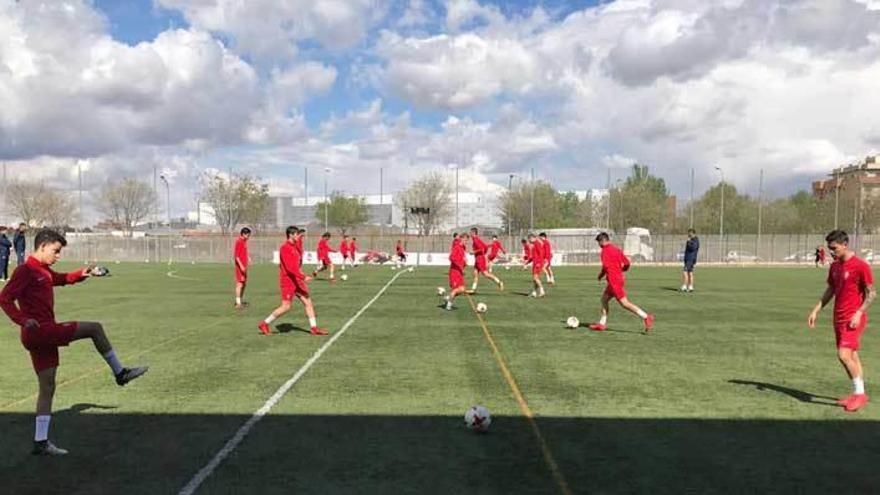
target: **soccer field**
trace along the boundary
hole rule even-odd
[[[55,291],[59,320],[102,320],[124,364],[150,364],[148,375],[121,389],[88,341],[63,349],[50,439],[72,453],[59,459],[30,457],[36,380],[13,324],[5,320],[0,341],[0,494],[178,493],[205,467],[250,418],[367,304],[374,300],[210,473],[196,493],[545,493],[880,492],[880,403],[849,415],[832,403],[852,388],[836,359],[829,307],[814,330],[806,329],[806,315],[824,288],[825,270],[700,268],[695,294],[678,294],[679,268],[634,267],[628,278],[629,298],[657,316],[654,332],[644,335],[639,320],[613,305],[607,332],[565,329],[564,318],[575,314],[583,323],[596,319],[601,291],[595,267],[557,268],[557,284],[542,301],[525,297],[530,289],[527,272],[496,270],[508,285],[504,294],[485,281],[472,303],[485,302],[490,310],[479,319],[465,297],[451,313],[438,308],[437,286],[446,286],[445,269],[421,268],[412,273],[363,266],[351,271],[348,282],[311,282],[320,324],[332,333],[329,337],[310,336],[300,305],[276,323],[276,334],[261,337],[255,325],[278,304],[277,267],[253,266],[246,313],[231,308],[232,273],[226,265],[111,265],[114,276]],[[494,416],[490,433],[481,436],[464,429],[462,415],[471,404],[484,404]],[[870,396],[880,367],[880,342],[869,326],[862,353]]]

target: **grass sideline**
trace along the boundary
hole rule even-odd
[[[490,306],[484,318],[572,492],[829,492],[876,492],[880,410],[875,403],[852,416],[827,403],[849,391],[849,384],[836,361],[827,308],[816,330],[807,330],[804,318],[823,289],[825,270],[703,268],[697,270],[697,293],[677,293],[679,269],[634,267],[627,286],[632,300],[657,315],[656,332],[644,336],[638,319],[613,307],[607,333],[564,329],[567,315],[589,323],[596,315],[601,287],[593,267],[557,268],[558,284],[543,301],[530,299],[527,272],[500,270],[508,288],[501,294],[485,281],[474,299]],[[222,265],[113,265],[112,277],[56,291],[59,318],[103,321],[124,361],[151,364],[151,373],[128,388],[118,389],[89,343],[76,343],[63,351],[56,402],[51,437],[73,453],[65,459],[37,459],[29,456],[36,382],[15,328],[6,322],[0,343],[0,491],[11,493],[90,493],[119,490],[129,493],[176,493],[217,452],[244,421],[326,341],[307,334],[300,308],[276,323],[277,334],[261,339],[254,325],[278,303],[276,267],[255,266],[248,295],[252,307],[243,315],[231,310],[231,272]],[[530,427],[501,372],[466,299],[452,313],[439,309],[435,288],[447,285],[443,269],[422,268],[397,280],[254,429],[197,493],[261,492],[458,493],[558,493]],[[351,270],[348,282],[312,282],[320,324],[335,332],[395,274],[388,267]],[[489,435],[472,435],[461,426],[464,410],[478,402],[494,413]],[[870,325],[862,352],[870,395],[875,389],[872,369],[880,365],[880,348]]]

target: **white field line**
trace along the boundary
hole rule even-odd
[[[274,393],[238,430],[235,434],[213,458],[180,490],[179,495],[193,495],[205,481],[210,477],[223,461],[227,457],[233,452],[249,433],[254,426],[279,402],[302,377],[320,358],[350,327],[367,309],[376,302],[404,271],[400,271],[370,300],[335,333],[327,342],[316,351],[297,372]]]
[[[173,271],[169,271],[165,274],[170,278],[172,278],[181,280],[196,281],[200,281],[200,279],[193,278],[180,276],[176,275],[177,271],[178,270],[171,270]]]

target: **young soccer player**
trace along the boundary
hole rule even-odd
[[[694,268],[698,259],[698,254],[700,246],[699,239],[696,235],[694,228],[687,231],[687,240],[685,246],[683,259],[684,265],[682,276],[683,283],[680,289],[681,292],[693,292],[694,288]]]
[[[493,235],[488,257],[488,271],[491,273],[493,270],[494,262],[497,258],[499,252],[504,253],[506,256],[507,253],[502,244],[498,239],[497,235]]]
[[[357,238],[352,236],[349,246],[349,252],[352,264],[352,267],[356,266],[357,257],[356,257],[358,248],[357,243]]]
[[[240,235],[236,241],[234,246],[235,290],[235,308],[239,310],[243,309],[248,304],[242,301],[244,295],[247,283],[247,272],[249,264],[249,256],[247,243],[251,235],[251,231],[247,226],[240,230]]]
[[[450,292],[446,299],[446,310],[452,310],[454,301],[457,296],[465,292],[465,284],[464,271],[467,264],[466,251],[465,244],[468,238],[467,234],[460,234],[455,233],[453,236],[453,241],[451,245],[449,257],[450,261],[450,268],[448,273]]]
[[[331,236],[330,232],[325,232],[322,236],[317,247],[317,253],[318,262],[322,265],[315,269],[312,275],[313,278],[317,277],[318,273],[328,269],[330,270],[330,276],[329,280],[334,283],[335,279],[335,266],[332,262],[329,254],[336,251],[330,247],[329,243]]]
[[[816,249],[815,254],[815,265],[817,268],[824,265],[826,257],[826,253],[823,246],[819,245]]]
[[[397,265],[400,266],[401,264],[406,262],[407,257],[404,251],[404,246],[402,240],[398,240],[395,248],[396,252],[397,260]]]
[[[555,276],[551,266],[552,258],[552,247],[546,233],[541,232],[539,235],[540,241],[542,242],[543,254],[545,263],[544,269],[544,273],[550,285],[555,285]]]
[[[478,229],[474,227],[470,229],[471,233],[472,251],[475,261],[471,291],[476,292],[479,280],[481,274],[495,282],[499,290],[503,291],[504,287],[504,283],[496,276],[488,271],[487,258],[486,259],[487,246],[483,240],[478,236]]]
[[[848,412],[853,412],[865,406],[869,400],[865,390],[863,369],[859,356],[860,340],[868,322],[867,311],[877,296],[870,265],[857,257],[848,245],[848,235],[843,230],[834,230],[826,236],[828,249],[834,259],[829,270],[826,290],[809,315],[807,321],[809,328],[814,328],[820,311],[834,298],[833,321],[839,360],[853,383],[853,393],[837,402]]]
[[[343,257],[343,261],[341,269],[344,271],[346,268],[346,266],[349,262],[349,249],[348,236],[343,234],[338,250]]]
[[[68,242],[59,232],[45,229],[37,233],[34,240],[34,251],[25,263],[15,270],[11,279],[0,294],[0,306],[12,321],[20,326],[21,342],[30,353],[32,364],[37,376],[39,389],[36,407],[35,433],[33,455],[66,455],[67,451],[52,444],[48,438],[57,369],[59,365],[59,349],[75,340],[90,339],[110,368],[118,385],[122,386],[144,374],[148,367],[123,367],[101,324],[96,322],[57,322],[54,311],[54,287],[82,282],[90,276],[94,267],[90,266],[70,273],[57,273],[50,268],[60,259],[62,249]]]
[[[303,305],[310,324],[310,334],[315,335],[327,335],[327,331],[317,326],[317,320],[307,283],[309,279],[301,271],[301,259],[302,255],[301,240],[304,230],[299,229],[295,226],[289,226],[286,230],[287,238],[280,248],[279,280],[281,296],[281,305],[277,308],[267,317],[258,323],[258,328],[263,335],[269,335],[271,331],[269,324],[289,311],[293,299],[297,298]]]
[[[647,313],[627,299],[625,288],[625,279],[624,274],[630,267],[630,261],[618,247],[612,244],[607,233],[602,232],[595,238],[601,249],[602,269],[598,277],[600,281],[605,277],[607,281],[607,287],[601,298],[601,316],[599,322],[588,325],[592,330],[601,331],[606,329],[607,319],[610,299],[614,298],[625,309],[635,314],[643,320],[645,333],[649,332],[653,326],[654,316]]]
[[[531,248],[530,244],[526,238],[521,239],[521,244],[523,252],[521,258],[522,256],[522,269],[525,270],[528,266],[531,261],[530,258],[531,252]]]
[[[532,266],[533,291],[530,294],[531,297],[545,297],[545,292],[541,280],[541,276],[544,271],[544,263],[543,244],[539,238],[534,234],[530,232],[529,237],[529,252],[528,259]]]

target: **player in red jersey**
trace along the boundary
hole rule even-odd
[[[281,295],[281,305],[277,308],[267,317],[258,323],[258,328],[263,335],[269,335],[271,331],[269,324],[289,311],[294,297],[298,299],[303,305],[310,324],[310,334],[315,335],[327,335],[327,331],[317,326],[316,315],[307,283],[310,279],[301,272],[301,240],[304,230],[299,229],[295,226],[289,226],[286,230],[287,239],[280,248],[279,280]]]
[[[834,230],[826,236],[827,245],[834,261],[831,265],[827,279],[827,287],[824,293],[809,315],[807,323],[810,328],[814,327],[820,311],[833,297],[835,301],[833,321],[839,360],[852,380],[854,389],[852,394],[838,401],[848,412],[853,412],[865,406],[869,400],[865,390],[863,370],[858,351],[860,347],[860,338],[868,324],[867,311],[877,296],[870,265],[857,257],[848,245],[848,236],[844,231]]]
[[[358,249],[357,242],[357,238],[353,237],[352,238],[349,245],[349,252],[351,260],[352,267],[356,266],[357,258],[356,259]]]
[[[478,229],[474,227],[471,230],[472,253],[475,259],[471,292],[475,292],[477,289],[479,278],[481,274],[494,281],[502,292],[504,288],[504,283],[496,276],[488,271],[488,267],[486,255],[488,247],[478,234]]]
[[[493,271],[494,262],[498,257],[499,252],[504,253],[506,256],[507,253],[502,244],[498,239],[497,235],[492,235],[492,242],[490,245],[488,257],[488,268],[489,272]]]
[[[652,329],[655,316],[647,313],[627,299],[625,288],[625,279],[624,274],[630,267],[630,261],[618,247],[612,244],[607,233],[602,232],[595,238],[602,251],[600,256],[602,264],[602,269],[598,277],[600,281],[605,277],[607,281],[607,287],[601,298],[601,316],[599,322],[588,325],[592,330],[601,331],[606,329],[607,318],[609,310],[609,302],[612,298],[616,299],[623,308],[633,313],[643,320],[645,333]]]
[[[335,266],[332,262],[330,256],[330,252],[337,252],[330,247],[329,243],[331,236],[330,232],[325,232],[322,236],[317,247],[317,253],[318,262],[322,265],[315,269],[311,277],[315,278],[322,271],[329,269],[330,271],[330,276],[329,280],[332,282],[335,281]]]
[[[531,260],[530,261],[531,248],[530,244],[526,238],[521,239],[521,244],[523,252],[521,256],[523,265],[522,268],[524,270],[527,268]]]
[[[545,297],[545,292],[541,280],[541,275],[544,270],[544,264],[543,243],[532,232],[529,236],[529,245],[528,263],[531,263],[532,267],[533,290],[530,294],[531,297]]]
[[[22,344],[30,353],[33,367],[37,375],[39,387],[36,408],[35,433],[33,455],[64,455],[69,452],[52,444],[48,439],[48,435],[59,357],[58,349],[76,340],[90,339],[110,368],[118,385],[123,386],[146,372],[148,367],[137,367],[127,368],[122,366],[101,324],[96,322],[56,322],[54,310],[54,287],[82,282],[90,276],[94,267],[90,266],[70,273],[57,273],[50,268],[60,259],[62,249],[68,242],[59,232],[45,229],[35,234],[34,251],[24,264],[18,267],[0,295],[0,306],[10,319],[20,327],[20,337]]]
[[[236,240],[234,248],[235,288],[235,309],[243,309],[247,304],[242,301],[245,291],[247,283],[247,272],[249,264],[249,256],[247,243],[251,235],[251,230],[246,227],[241,229],[239,238]]]
[[[468,234],[460,234],[453,234],[453,241],[451,245],[449,257],[450,261],[450,268],[448,273],[450,292],[446,298],[446,309],[451,311],[454,307],[453,304],[456,297],[465,292],[465,284],[464,271],[467,264],[466,251],[465,245],[468,239]]]
[[[404,246],[402,240],[398,240],[395,248],[397,259],[396,263],[399,267],[402,263],[406,263],[407,257],[404,250]]]
[[[552,247],[546,233],[543,232],[538,235],[542,243],[544,259],[545,259],[544,273],[547,278],[547,282],[551,285],[555,285],[555,276],[551,266],[552,258]]]
[[[343,261],[341,269],[344,271],[346,268],[346,266],[349,262],[350,253],[349,249],[348,236],[343,234],[338,250],[343,257]]]

